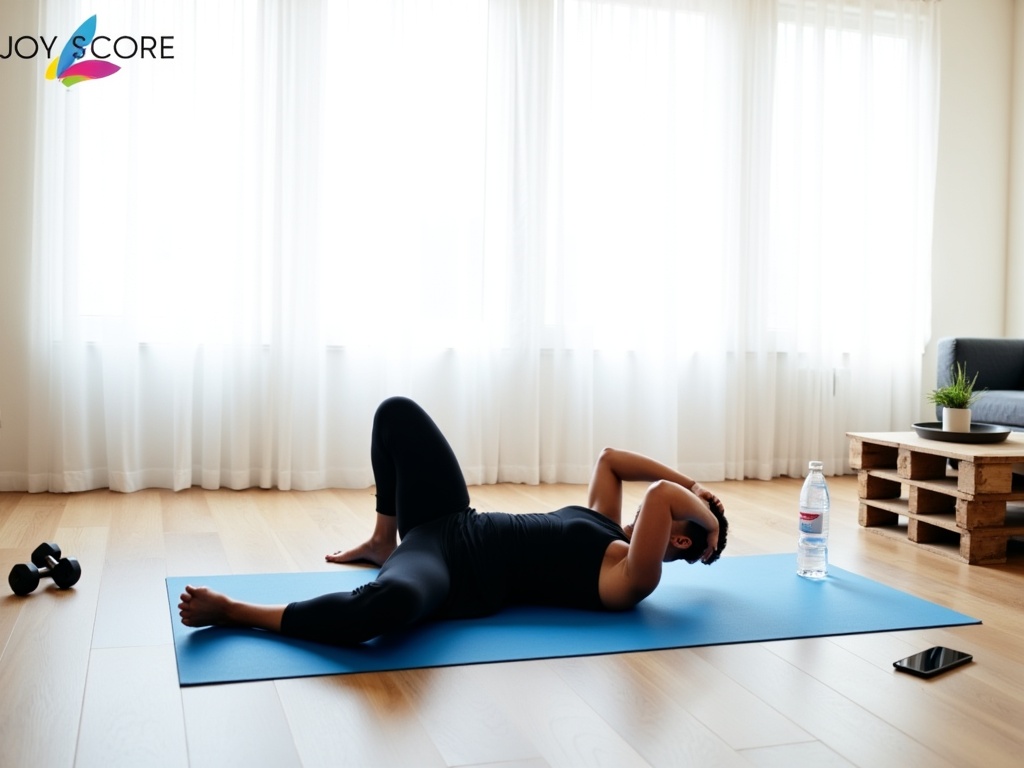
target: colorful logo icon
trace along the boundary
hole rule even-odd
[[[101,59],[92,59],[84,60],[87,48],[95,39],[97,18],[95,14],[80,25],[80,26],[65,45],[60,55],[51,60],[45,74],[47,80],[59,80],[64,86],[69,87],[84,81],[104,78],[119,71],[120,66]]]

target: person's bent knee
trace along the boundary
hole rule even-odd
[[[375,419],[383,419],[410,413],[411,412],[418,412],[422,410],[420,406],[410,398],[403,396],[391,396],[382,401],[376,409]]]

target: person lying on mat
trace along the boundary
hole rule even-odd
[[[567,507],[553,512],[528,514],[478,513],[471,508],[468,488],[451,447],[429,415],[412,400],[395,397],[382,402],[374,417],[371,442],[371,459],[377,493],[375,527],[370,539],[353,549],[326,556],[331,563],[366,561],[382,566],[376,578],[350,592],[333,593],[285,605],[265,605],[238,601],[204,587],[187,586],[178,607],[185,626],[245,626],[278,632],[287,636],[338,645],[353,645],[407,628],[425,619],[481,617],[513,604],[547,605],[613,611],[630,609],[654,591],[661,577],[662,563],[679,559],[712,564],[725,548],[728,525],[720,499],[690,478],[646,456],[607,448],[598,457],[589,486],[587,507]],[[623,481],[650,482],[632,523],[621,526]]]

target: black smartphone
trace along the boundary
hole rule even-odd
[[[972,661],[973,657],[967,653],[944,647],[938,646],[897,661],[893,664],[896,670],[927,678],[932,677],[940,673]]]

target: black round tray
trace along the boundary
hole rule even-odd
[[[912,424],[914,429],[919,437],[946,442],[979,444],[1004,442],[1012,430],[1002,426],[979,423],[972,423],[970,432],[954,432],[942,430],[942,422],[925,422]]]

